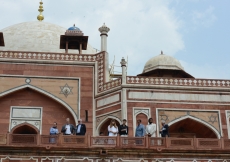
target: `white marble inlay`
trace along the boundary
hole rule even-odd
[[[14,108],[13,106],[12,111],[12,118],[31,118],[36,119],[34,118],[39,119],[40,119],[41,115],[41,109],[37,108]]]
[[[11,129],[18,125],[22,124],[23,123],[28,123],[36,127],[37,129],[38,127],[38,131],[39,129],[40,131],[41,121],[37,120],[11,120]]]
[[[128,96],[132,99],[147,99],[151,100],[155,99],[160,100],[171,100],[188,101],[186,100],[195,101],[202,101],[219,102],[230,102],[230,95],[223,95],[205,94],[191,94],[173,93],[172,93],[152,92],[129,92]]]
[[[118,94],[111,96],[97,101],[97,107],[100,107],[111,103],[119,101],[119,94]]]

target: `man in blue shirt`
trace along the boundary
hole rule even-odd
[[[144,137],[145,135],[145,129],[144,125],[141,124],[141,120],[139,118],[137,121],[137,125],[135,135],[135,137]],[[136,144],[140,145],[143,144],[142,139],[138,139],[137,141],[136,139]]]
[[[137,125],[136,130],[135,137],[144,137],[145,135],[145,129],[144,125],[141,124],[141,120],[139,118],[137,121]]]

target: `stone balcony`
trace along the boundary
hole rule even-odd
[[[84,136],[79,136],[73,135],[69,136],[65,136],[61,134],[57,135],[50,135],[28,134],[11,134],[0,134],[0,147],[10,146],[31,147],[44,147],[47,149],[58,147],[79,148],[100,148],[107,149],[105,148],[122,149],[129,149],[133,148],[144,149],[152,149],[160,152],[164,150],[230,150],[230,139],[226,139],[222,138],[221,139],[207,138],[180,138],[170,137],[166,138],[154,137],[121,137],[119,136],[115,137],[101,136],[92,136],[88,135]]]

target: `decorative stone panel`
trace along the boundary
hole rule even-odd
[[[96,118],[96,127],[98,127],[98,126],[104,119],[108,117],[109,119],[109,116],[115,117],[119,119],[121,119],[121,111],[118,111],[110,114],[106,114],[102,116]]]
[[[129,92],[128,94],[128,98],[130,99],[139,100],[137,99],[144,100],[161,100],[180,101],[188,101],[205,102],[230,102],[230,95],[214,94],[196,94],[180,93],[172,92],[174,93],[164,92]]]
[[[14,127],[23,123],[28,123],[36,127],[40,131],[41,131],[42,109],[41,107],[18,107],[14,106],[12,107],[11,108],[11,115],[10,130],[8,131],[11,131]]]
[[[111,96],[98,100],[97,101],[97,107],[102,107],[102,106],[110,104],[116,102],[120,100],[120,94],[116,94]]]
[[[181,119],[187,116],[189,117],[195,118],[202,122],[206,123],[212,126],[221,134],[222,134],[220,124],[221,126],[220,120],[220,116],[219,111],[200,110],[186,110],[168,109],[157,109],[158,113],[157,111],[158,117],[157,115],[158,121],[158,127],[161,128],[161,120],[163,120],[167,121],[165,122],[170,124],[171,123]]]

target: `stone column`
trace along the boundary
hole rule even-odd
[[[109,80],[109,56],[107,50],[107,42],[108,32],[110,31],[110,27],[109,29],[105,24],[105,23],[99,28],[101,39],[101,51],[105,51],[105,81],[108,82]]]
[[[122,84],[126,84],[126,66],[127,62],[125,61],[124,56],[121,60],[120,65],[121,63],[122,71]]]
[[[126,88],[123,88],[124,85],[126,85],[126,65],[127,63],[124,58],[122,58],[120,63],[122,68],[122,87],[121,102],[121,115],[122,119],[120,120],[127,119],[127,96],[126,95],[127,93]],[[127,120],[127,124],[128,124],[128,120]]]
[[[99,28],[99,30],[101,34],[100,37],[101,35],[101,51],[106,51],[107,53],[107,40],[108,32],[110,31],[110,27],[109,29],[105,24],[105,22],[102,27]]]

